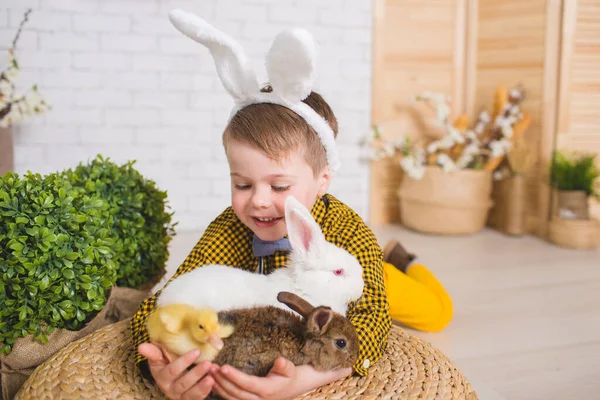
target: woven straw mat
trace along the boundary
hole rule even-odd
[[[67,346],[37,368],[18,393],[16,399],[165,399],[158,390],[142,377],[133,361],[128,319],[105,327]],[[352,377],[320,388],[302,397],[303,400],[358,399],[477,399],[475,392],[463,375],[443,354],[428,343],[393,325],[386,354],[370,371],[368,377]]]

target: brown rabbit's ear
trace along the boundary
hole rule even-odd
[[[318,335],[323,333],[327,328],[333,317],[333,312],[330,308],[326,307],[318,307],[311,313],[308,319],[307,325],[308,331],[314,334]]]
[[[283,291],[278,294],[277,298],[279,302],[287,305],[287,306],[301,315],[306,319],[308,319],[309,314],[315,309],[310,303],[298,296],[292,293]]]

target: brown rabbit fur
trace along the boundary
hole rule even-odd
[[[297,365],[310,364],[317,370],[323,371],[353,366],[358,356],[358,339],[355,329],[347,318],[334,312],[328,307],[314,307],[298,296],[288,292],[280,292],[277,299],[299,313],[303,318],[293,312],[269,306],[219,312],[219,322],[234,325],[234,333],[224,340],[224,346],[213,362],[220,365],[228,364],[248,374],[259,376],[266,376],[277,357],[282,356]]]

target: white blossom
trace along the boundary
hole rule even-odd
[[[400,153],[405,152],[407,140],[403,138],[388,140],[382,137],[381,134],[382,130],[376,126],[375,128],[363,137],[361,139],[359,143],[363,149],[362,159],[371,160],[378,160],[395,156],[399,151]]]
[[[514,88],[509,92],[509,96],[513,98],[520,98],[522,94],[520,89],[518,88]]]
[[[451,112],[450,108],[447,104],[443,103],[438,103],[436,107],[436,117],[438,124],[439,124],[443,125],[447,120]]]
[[[14,68],[10,68],[6,71],[5,75],[9,81],[15,81],[18,77],[18,69]]]
[[[427,152],[430,154],[436,153],[439,147],[439,141],[433,141],[435,142],[431,142],[427,147]]]
[[[500,128],[501,131],[503,135],[504,136],[508,138],[512,138],[513,134],[513,130],[514,118],[508,117],[498,116],[495,121],[495,125]]]
[[[448,149],[454,146],[455,142],[453,137],[449,135],[445,135],[439,142],[440,142],[440,145],[439,145],[441,149]]]
[[[4,98],[6,98],[11,99],[13,94],[13,86],[9,81],[2,79],[0,81],[0,92]]]
[[[492,153],[491,157],[494,158],[504,156],[510,149],[512,145],[510,141],[506,139],[499,139],[501,140],[497,140],[490,142],[489,146],[492,152]]]
[[[443,168],[444,172],[452,172],[456,170],[457,168],[456,164],[453,161],[447,154],[439,154],[437,158],[437,164]]]
[[[420,180],[423,176],[425,172],[425,168],[423,164],[419,160],[416,154],[403,157],[400,161],[400,164],[404,171],[413,179]]]
[[[419,165],[425,166],[426,162],[426,154],[425,152],[422,148],[418,147],[416,148],[415,148],[413,153],[415,160],[415,162]]]
[[[471,143],[465,147],[460,157],[457,161],[456,164],[458,168],[466,168],[469,164],[479,152],[479,145],[476,143]]]
[[[465,137],[470,140],[474,143],[479,144],[479,139],[476,133],[472,130],[467,130],[465,134]]]
[[[484,131],[486,125],[491,121],[491,117],[489,113],[485,110],[483,110],[479,115],[477,122],[475,126],[474,130],[476,134],[481,135]]]
[[[384,142],[382,149],[383,153],[387,156],[390,157],[394,155],[396,151],[396,148],[394,144],[390,142]]]
[[[451,125],[450,124],[447,128],[448,132],[448,135],[452,138],[455,143],[463,144],[465,141],[465,139],[458,129]]]
[[[447,135],[442,138],[436,141],[431,142],[427,147],[427,151],[430,155],[436,152],[441,149],[442,150],[448,149],[454,146],[455,142],[452,136],[448,135]]]
[[[490,113],[486,110],[483,110],[479,115],[479,121],[483,122],[488,123],[491,121],[491,117]]]
[[[508,138],[512,138],[514,132],[512,126],[512,125],[507,123],[502,125],[502,135]]]
[[[0,110],[5,110],[10,107],[9,111],[5,113],[0,122],[0,126],[4,128],[22,120],[28,116],[46,111],[49,107],[38,93],[35,85],[29,92],[19,96],[16,95],[14,82],[17,78],[19,73],[19,67],[14,48],[8,48],[8,60],[6,68],[0,75]],[[31,10],[27,10],[24,19],[20,26],[12,46],[15,46],[18,37],[24,22],[27,20],[27,16]]]

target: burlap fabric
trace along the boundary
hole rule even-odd
[[[71,343],[92,333],[103,327],[130,317],[136,312],[140,303],[150,294],[148,290],[138,290],[126,288],[113,287],[102,310],[79,331],[71,331],[64,329],[57,329],[48,336],[48,343],[44,344],[34,340],[32,335],[17,339],[10,353],[0,359],[0,377],[2,392],[2,399],[7,400],[13,399],[18,390],[38,366]]]

